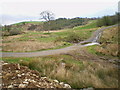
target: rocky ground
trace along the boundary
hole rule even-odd
[[[18,64],[14,64],[6,63],[2,61],[2,73],[0,73],[0,77],[2,80],[2,85],[0,85],[1,86],[3,87],[1,88],[70,88],[72,87],[68,84],[63,83],[65,82],[60,82],[57,80],[53,80],[46,77],[41,77],[39,72],[35,71],[36,70],[31,70],[27,67],[23,66],[21,66]]]

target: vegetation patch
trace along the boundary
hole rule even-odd
[[[81,26],[75,27],[72,29],[76,30],[85,29],[96,28],[97,27],[96,22],[96,20],[92,21],[89,21],[88,24]]]
[[[59,30],[59,32],[51,32],[51,33],[40,31],[42,32],[34,31],[27,31],[24,33],[19,35],[9,36],[3,36],[3,41],[2,41],[3,43],[2,48],[3,46],[3,51],[16,52],[26,52],[35,51],[48,50],[62,48],[72,45],[74,43],[79,43],[79,42],[84,40],[90,37],[91,35],[96,29],[91,29],[77,30],[69,29],[65,29],[63,30]]]
[[[74,88],[84,88],[88,87],[103,88],[117,88],[118,86],[118,79],[117,73],[118,71],[111,65],[107,63],[94,62],[86,59],[84,61],[80,59],[82,57],[79,57],[79,59],[75,59],[75,58],[69,55],[58,55],[56,56],[39,57],[27,58],[3,58],[3,60],[9,62],[20,63],[22,65],[29,67],[31,69],[36,70],[40,72],[41,76],[46,76],[50,78],[59,80],[59,81],[67,83],[71,85],[73,89]]]
[[[54,42],[47,43],[43,42],[41,43],[34,41],[30,41],[24,42],[26,41],[20,41],[22,42],[17,43],[19,42],[15,43],[17,42],[11,43],[9,43],[3,44],[2,50],[4,51],[13,52],[30,52],[37,51],[50,50],[63,48],[69,46],[73,45],[72,44],[64,42],[58,42],[54,43]]]
[[[80,35],[74,32],[70,32],[68,36],[63,39],[67,42],[73,43],[77,43],[81,41],[82,41],[80,36],[78,36]]]
[[[117,26],[109,29],[106,29],[103,33],[99,41],[101,44],[101,46],[99,47],[97,47],[97,51],[105,55],[117,57],[118,55],[118,40],[119,42],[118,37],[118,27]]]
[[[120,22],[119,17],[120,19],[120,13],[116,13],[115,15],[109,16],[104,16],[101,18],[97,20],[97,26],[101,27],[102,26],[108,26],[116,24]]]
[[[96,49],[95,49],[97,45],[93,45],[91,46],[87,46],[86,48],[88,51],[89,52],[93,54],[97,54],[97,53]]]
[[[108,60],[113,59],[114,60],[115,58],[115,61],[110,61],[114,63],[115,63],[119,62],[117,58],[118,58],[119,54],[118,56],[118,49],[119,45],[117,44],[119,43],[118,40],[119,42],[118,37],[118,27],[117,26],[109,29],[104,30],[102,34],[102,35],[99,40],[100,44],[101,45],[97,45],[89,46],[85,47],[89,53],[91,53],[95,55],[106,57],[107,59],[104,60]]]

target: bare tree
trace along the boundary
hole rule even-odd
[[[44,11],[40,13],[40,19],[43,19],[48,22],[49,26],[48,25],[49,29],[48,27],[48,34],[49,32],[50,26],[50,22],[52,19],[53,21],[55,17],[54,13],[53,13],[49,11]]]

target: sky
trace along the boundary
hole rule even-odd
[[[66,18],[83,17],[100,17],[106,15],[112,15],[116,12],[118,11],[118,1],[120,0],[19,0],[1,0],[0,3],[0,17],[2,14],[2,24],[9,24],[22,21],[33,20],[39,20],[40,16],[40,12],[47,10],[48,10],[54,13],[55,14],[55,18]]]

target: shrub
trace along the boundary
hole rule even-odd
[[[21,31],[17,30],[10,30],[9,35],[17,35],[23,33]]]
[[[74,32],[70,32],[68,36],[63,39],[67,42],[73,43],[77,43],[81,41],[81,39],[79,35],[80,34],[78,34]]]
[[[54,42],[65,41],[63,40],[65,39],[60,36],[56,37],[56,38]]]
[[[2,34],[2,36],[9,36],[9,32],[5,31],[3,31]]]
[[[30,24],[32,25],[29,27],[28,26],[28,30],[35,30],[37,26],[37,25]]]

